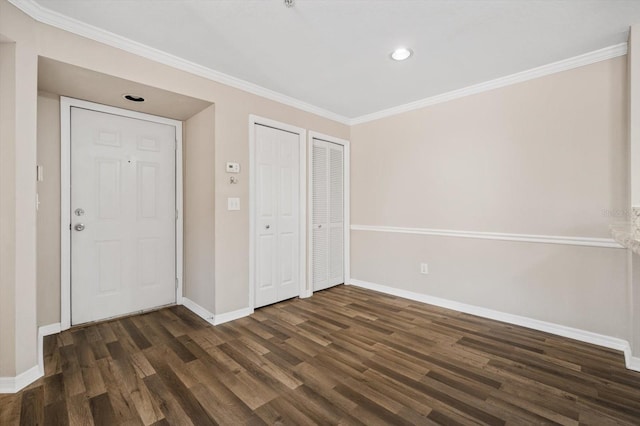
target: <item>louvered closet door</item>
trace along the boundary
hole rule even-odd
[[[344,282],[344,159],[343,146],[314,138],[312,150],[312,270],[313,291],[318,291]]]

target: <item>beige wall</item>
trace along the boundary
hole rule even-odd
[[[0,129],[0,376],[15,376],[15,288],[13,284],[15,280],[15,205],[8,200],[14,200],[15,194],[15,55],[15,43],[0,43],[0,120],[1,124]]]
[[[249,115],[254,114],[342,138],[349,138],[348,126],[272,101],[215,82],[33,21],[5,0],[0,0],[0,31],[4,39],[16,41],[16,102],[8,102],[16,115],[15,119],[3,114],[0,128],[15,123],[15,134],[2,142],[3,149],[15,149],[15,173],[8,173],[13,181],[0,184],[3,206],[0,210],[2,229],[13,230],[21,237],[10,242],[0,255],[0,264],[15,264],[15,274],[1,275],[0,290],[5,295],[15,290],[15,332],[5,331],[0,342],[2,374],[20,373],[36,364],[36,306],[36,216],[35,207],[36,185],[35,179],[36,155],[37,63],[38,55],[110,75],[196,98],[215,104],[215,151],[210,166],[215,172],[215,226],[214,245],[216,256],[215,281],[215,313],[220,314],[248,307],[249,214],[248,209],[249,180],[247,173],[249,163],[248,126]],[[240,162],[243,171],[238,185],[227,185],[223,166],[228,161]],[[226,212],[226,199],[229,195],[241,197],[241,212]],[[18,189],[15,202],[6,195],[11,188]],[[4,356],[5,352],[18,354],[14,360]],[[12,218],[12,211],[21,214]],[[54,251],[51,256],[60,255]]]
[[[351,265],[353,278],[498,311],[626,339],[629,329],[625,312],[627,297],[625,286],[626,274],[626,250],[547,244],[536,244],[508,241],[386,233],[382,232],[353,231],[351,237],[352,256]],[[429,275],[419,275],[419,262],[429,262]]]
[[[185,122],[183,147],[184,203],[184,295],[209,310],[214,311],[214,167],[214,131],[215,109],[211,106]],[[60,322],[60,103],[58,95],[40,92],[38,98],[37,162],[44,167],[44,180],[38,184],[39,207],[37,217],[37,252],[38,256],[37,303],[38,326]]]
[[[351,202],[352,224],[507,233],[610,238],[608,225],[625,217],[610,217],[627,211],[626,117],[626,57],[622,57],[352,127]],[[394,234],[366,231],[352,231],[352,278],[404,289],[510,313],[615,336],[628,337],[626,274],[626,253],[622,249],[594,248]],[[419,274],[419,262],[429,263],[430,275]]]
[[[215,106],[213,105],[185,121],[185,139],[183,147],[184,157],[184,274],[184,296],[211,312],[215,311],[215,183]]]
[[[60,107],[59,96],[41,92],[38,97],[37,162],[44,170],[44,180],[37,183],[39,205],[37,215],[37,281],[38,326],[46,325],[60,322],[60,148]]]
[[[628,44],[628,51],[629,117],[629,185],[630,199],[629,208],[640,208],[640,24],[631,27]],[[631,345],[634,356],[640,359],[640,257],[629,250],[628,290],[629,294],[628,302],[629,316],[629,321],[631,325]]]
[[[3,329],[0,356],[1,373],[10,375],[23,373],[37,364],[36,291],[36,218],[35,203],[36,185],[34,174],[36,161],[37,71],[37,43],[34,32],[30,29],[31,20],[22,15],[15,15],[7,10],[7,4],[3,1],[0,5],[0,39],[15,41],[13,55],[7,53],[3,46],[3,59],[13,56],[13,60],[3,66],[1,79],[3,88],[11,87],[14,96],[3,97],[2,107],[7,109],[2,112],[0,125],[3,129],[1,146],[3,151],[12,156],[1,161],[13,161],[14,166],[2,171],[3,180],[0,186],[3,206],[0,210],[2,229],[12,234],[0,253],[0,265],[9,269],[0,273],[0,293],[9,297],[7,306],[3,305],[2,317],[13,317],[13,324],[7,323],[12,329]],[[14,356],[5,356],[13,351]]]
[[[630,163],[636,167],[630,167],[629,174],[630,180],[629,191],[631,195],[630,205],[640,207],[640,78],[638,75],[640,71],[640,24],[631,26],[628,43],[628,56],[629,115],[629,136],[630,144],[629,149],[630,159]]]
[[[628,266],[629,264],[628,279],[629,293],[627,307],[629,313],[631,352],[636,359],[640,358],[640,256],[639,256],[628,249]]]
[[[36,223],[54,223],[51,199],[43,209],[52,209],[49,215],[34,212],[36,147],[45,143],[46,135],[36,136],[36,107],[40,107],[40,122],[52,120],[54,106],[46,96],[37,99],[37,55],[211,102],[216,107],[187,123],[187,144],[190,126],[199,142],[191,153],[186,145],[186,162],[196,161],[199,166],[190,172],[185,166],[186,215],[186,248],[190,261],[184,290],[218,314],[248,307],[249,234],[248,117],[254,114],[352,141],[352,224],[377,225],[574,236],[609,237],[607,225],[616,219],[604,213],[627,208],[626,163],[626,58],[619,58],[357,126],[352,128],[33,21],[4,0],[0,0],[0,33],[15,42],[15,62],[1,65],[15,71],[15,98],[2,96],[0,106],[10,108],[0,112],[0,162],[2,166],[0,227],[3,237],[0,254],[0,349],[0,376],[23,372],[36,363],[36,319],[42,324],[60,318],[57,311],[43,307],[42,300],[57,293],[55,288],[40,289],[36,299],[36,269],[44,286],[56,285],[42,277],[47,267],[41,262],[36,265]],[[420,236],[356,231],[352,233],[352,277],[619,337],[627,337],[628,329],[625,278],[626,259],[624,250]],[[38,231],[39,258],[59,256],[54,235]],[[230,186],[224,166],[228,160],[241,163],[239,184]],[[240,197],[242,209],[238,212],[226,211],[226,197]],[[431,274],[418,275],[418,262],[429,262]],[[191,239],[194,229],[204,229],[212,238]],[[214,148],[206,144],[206,131],[214,131]],[[39,190],[52,183],[49,167]],[[3,71],[0,86],[4,91],[11,79]],[[198,193],[205,196],[201,204],[196,203]],[[207,283],[201,289],[192,283]],[[2,47],[3,60],[8,49]]]
[[[40,54],[53,59],[193,97],[199,98],[215,104],[215,230],[215,248],[216,258],[215,281],[215,313],[220,314],[248,307],[249,214],[248,209],[249,184],[248,173],[249,159],[248,138],[248,121],[250,113],[345,139],[349,138],[349,127],[345,125],[178,70],[47,26],[37,24]],[[228,185],[224,166],[227,161],[239,162],[243,171],[239,176],[239,185]],[[239,213],[226,211],[226,198],[230,196],[240,197],[242,209]]]

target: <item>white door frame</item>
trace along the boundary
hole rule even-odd
[[[175,120],[152,115],[61,96],[60,101],[61,135],[61,253],[61,330],[65,330],[71,327],[71,206],[71,108],[74,107],[157,123],[169,125],[176,128],[175,172],[176,176],[175,201],[177,218],[175,226],[176,242],[176,304],[182,304],[183,270],[183,184],[182,161],[182,122]]]
[[[345,284],[349,284],[350,278],[350,141],[334,137],[313,131],[309,131],[308,136],[308,148],[309,152],[308,165],[309,170],[308,181],[308,204],[309,218],[313,217],[313,175],[312,171],[313,159],[313,140],[316,139],[337,144],[343,146],[343,163],[344,167],[343,186],[343,206],[344,210],[343,215],[344,236],[343,238],[344,246],[343,258]],[[308,269],[308,279],[309,285],[311,288],[313,284],[312,275],[313,269],[311,265],[313,265],[312,228],[311,225],[308,229],[308,239],[309,243],[308,250],[308,263],[310,266]],[[314,289],[310,288],[310,294]]]
[[[249,213],[250,217],[250,230],[249,247],[250,251],[249,266],[249,307],[252,313],[255,305],[256,277],[255,273],[256,251],[256,238],[255,234],[256,228],[256,181],[257,177],[256,168],[256,154],[255,125],[261,125],[297,134],[299,139],[299,184],[300,198],[299,225],[300,269],[299,277],[300,283],[299,298],[309,297],[311,293],[307,280],[307,265],[306,261],[307,233],[306,198],[306,138],[306,130],[302,128],[255,115],[249,115],[249,135],[250,163],[249,167],[250,183]]]

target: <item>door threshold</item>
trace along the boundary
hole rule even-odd
[[[76,324],[71,325],[70,329],[77,329],[102,323],[105,323],[113,321],[120,320],[130,317],[136,316],[164,309],[173,306],[177,306],[177,303],[173,303],[167,304],[155,307],[131,312],[106,318],[93,321]]]

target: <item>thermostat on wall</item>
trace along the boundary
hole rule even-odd
[[[240,171],[240,167],[239,163],[227,162],[226,165],[226,172],[229,173],[239,173]]]

